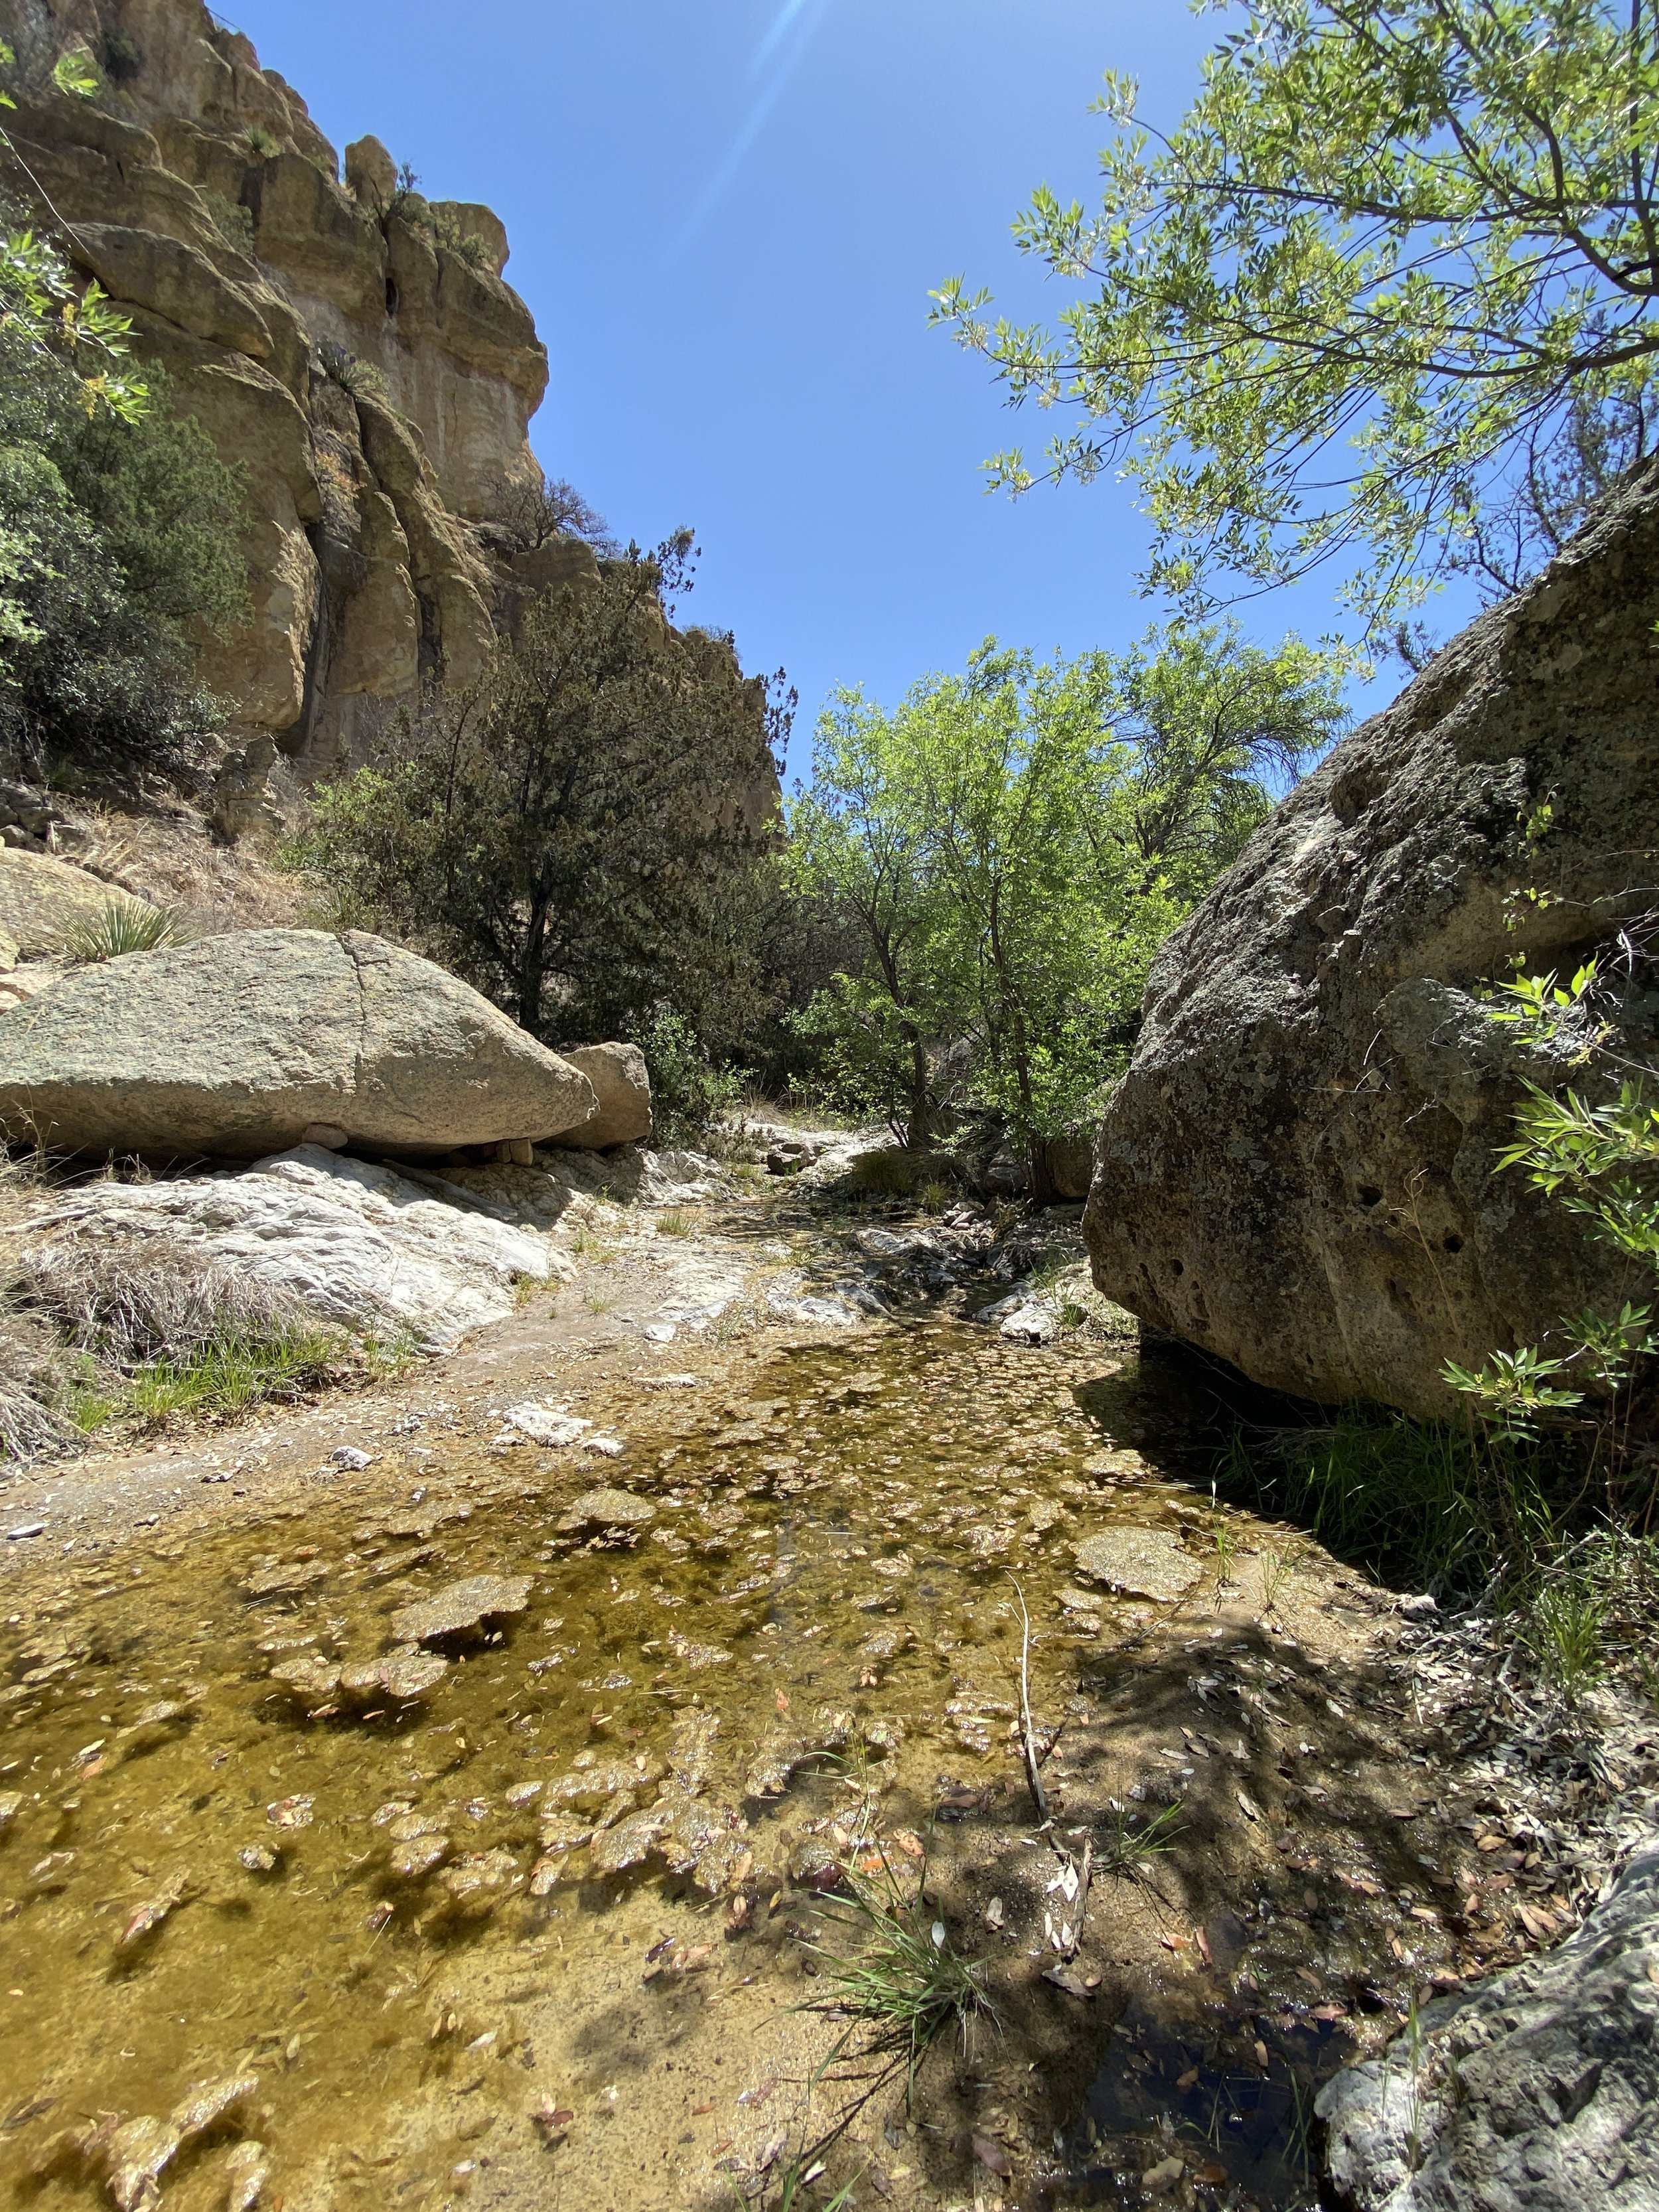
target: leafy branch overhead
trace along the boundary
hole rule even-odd
[[[1611,471],[1646,448],[1659,323],[1659,0],[1260,0],[1206,58],[1199,98],[1170,134],[1135,121],[1137,87],[1110,74],[1099,107],[1117,127],[1101,158],[1103,198],[1092,212],[1042,187],[1014,226],[1018,245],[1080,292],[1052,326],[989,318],[990,295],[955,279],[937,294],[936,319],[992,363],[1013,405],[1074,406],[1084,418],[1033,462],[1014,447],[988,464],[994,480],[1019,492],[1042,478],[1121,470],[1137,484],[1155,536],[1148,586],[1206,598],[1222,586],[1266,588],[1334,562],[1348,602],[1372,629],[1397,620],[1449,567],[1472,566],[1506,584],[1516,580],[1482,537],[1502,514],[1544,550]]]

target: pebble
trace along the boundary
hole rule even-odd
[[[9,1529],[7,1534],[9,1540],[22,1540],[34,1538],[45,1533],[46,1524],[42,1521],[17,1525]]]
[[[362,1449],[348,1445],[342,1445],[334,1449],[330,1456],[331,1462],[336,1467],[350,1471],[362,1471],[372,1464],[371,1455]]]

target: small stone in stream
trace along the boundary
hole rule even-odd
[[[985,1909],[984,1918],[986,1926],[993,1931],[1000,1931],[1004,1927],[1006,1915],[1004,1903],[1000,1897],[992,1897]]]
[[[3,1831],[16,1817],[25,1802],[24,1794],[15,1791],[0,1791],[0,1831]]]
[[[344,1470],[356,1472],[364,1470],[373,1463],[371,1455],[356,1447],[343,1445],[335,1448],[330,1455],[331,1463]]]
[[[877,1662],[890,1661],[909,1649],[916,1641],[915,1632],[906,1625],[896,1625],[878,1630],[863,1640],[857,1648],[859,1656]]]
[[[458,1907],[489,1910],[525,1880],[511,1854],[500,1849],[460,1856],[443,1869],[439,1881]]]
[[[286,1828],[297,1828],[310,1825],[314,1818],[314,1797],[308,1795],[295,1795],[269,1804],[266,1808],[266,1818],[272,1826]]]
[[[14,1526],[6,1531],[9,1541],[27,1540],[45,1534],[46,1525],[44,1522],[36,1522]]]
[[[411,1881],[421,1879],[443,1863],[452,1850],[451,1839],[433,1823],[423,1826],[422,1832],[395,1843],[389,1857],[390,1872],[396,1879]]]
[[[331,1693],[339,1684],[342,1670],[337,1662],[330,1662],[316,1652],[305,1651],[279,1661],[271,1667],[270,1680],[293,1692],[303,1702],[320,1698]]]
[[[1202,1576],[1203,1567],[1170,1532],[1135,1527],[1117,1527],[1085,1539],[1076,1547],[1074,1555],[1080,1573],[1129,1595],[1166,1603],[1180,1601]]]
[[[266,1874],[274,1871],[278,1863],[278,1853],[264,1844],[250,1844],[239,1850],[237,1856],[241,1865],[251,1873]]]
[[[698,1643],[673,1630],[665,1640],[677,1658],[690,1670],[696,1671],[730,1662],[733,1656],[730,1650],[717,1646]]]
[[[544,1784],[538,1780],[523,1783],[513,1786],[505,1792],[505,1802],[510,1808],[520,1809],[533,1802],[542,1791]]]
[[[539,1836],[540,1846],[544,1852],[562,1853],[586,1847],[591,1841],[593,1832],[592,1818],[584,1820],[565,1815],[560,1815],[544,1820]]]
[[[241,1588],[249,1597],[257,1600],[293,1594],[325,1579],[331,1571],[327,1562],[319,1559],[299,1563],[275,1563],[257,1569],[244,1580]]]
[[[620,1457],[626,1449],[624,1440],[611,1434],[599,1434],[585,1438],[580,1448],[583,1451],[594,1453],[605,1457]]]
[[[1099,1593],[1085,1591],[1072,1586],[1064,1586],[1057,1592],[1057,1601],[1065,1611],[1099,1615],[1104,1601]]]
[[[185,1900],[192,1887],[186,1872],[176,1870],[152,1897],[133,1908],[116,1940],[117,1951],[128,1950],[155,1930],[177,1906]]]
[[[655,1518],[656,1508],[648,1501],[616,1487],[601,1487],[580,1494],[556,1525],[562,1533],[577,1533],[587,1528],[626,1529],[644,1526]]]
[[[542,1803],[550,1816],[555,1808],[573,1808],[593,1812],[607,1802],[659,1778],[665,1771],[661,1759],[641,1755],[637,1761],[616,1761],[578,1770],[546,1785]]]
[[[1184,2162],[1177,2156],[1170,2156],[1143,2172],[1140,2178],[1141,2187],[1146,2193],[1154,2195],[1164,2193],[1172,2189],[1180,2182],[1185,2172]]]
[[[381,1696],[405,1703],[424,1695],[443,1680],[450,1666],[448,1659],[410,1644],[381,1655],[378,1659],[346,1667],[340,1671],[338,1683],[342,1694],[360,1705]]]
[[[507,1577],[482,1574],[465,1578],[429,1597],[402,1607],[392,1617],[391,1632],[398,1644],[424,1643],[477,1632],[489,1622],[523,1612],[526,1608],[532,1579],[528,1577]]]
[[[507,1427],[549,1448],[560,1449],[573,1444],[594,1425],[591,1421],[570,1414],[559,1408],[535,1401],[527,1401],[507,1409],[504,1419]]]
[[[258,2203],[269,2175],[269,2165],[264,2145],[248,2139],[232,2147],[223,2168],[228,2189],[224,2200],[225,2212],[251,2212]]]

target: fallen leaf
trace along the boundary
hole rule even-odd
[[[1190,2089],[1196,2084],[1200,2077],[1200,2069],[1194,2066],[1190,2068],[1177,2079],[1176,2085],[1178,2090],[1184,2091]]]
[[[1012,2176],[1012,2166],[1005,2150],[992,2139],[975,2132],[970,2136],[975,2156],[989,2170],[1000,2177]]]
[[[1218,2163],[1211,2162],[1196,2169],[1193,2177],[1196,2181],[1207,2186],[1218,2187],[1225,2184],[1228,2178],[1225,2167]]]
[[[1411,1916],[1430,1925],[1438,1925],[1438,1914],[1431,1907],[1416,1905],[1409,1908]]]
[[[705,2116],[715,2109],[714,2100],[708,2100],[693,2106],[691,2109],[693,2117]]]
[[[1213,1966],[1214,1961],[1212,1951],[1206,1931],[1201,1926],[1194,1930],[1194,1939],[1206,1966]]]
[[[925,1856],[925,1847],[919,1836],[910,1830],[895,1830],[893,1840],[906,1856],[914,1859],[920,1859]]]
[[[775,1693],[775,1704],[777,1712],[781,1714],[787,1713],[790,1709],[791,1701],[787,1692],[781,1689]]]
[[[1257,1822],[1261,1817],[1260,1810],[1244,1790],[1239,1789],[1236,1793],[1237,1804],[1247,1820],[1252,1822]]]
[[[1180,1935],[1162,1934],[1158,1939],[1164,1948],[1178,1952],[1191,1948],[1191,1938]]]
[[[1142,2173],[1140,2179],[1142,2189],[1150,2194],[1161,2194],[1171,2189],[1182,2178],[1185,2171],[1183,2161],[1178,2157],[1171,2156]]]
[[[1099,1977],[1082,1978],[1069,1967],[1057,1966],[1046,1971],[1042,1978],[1068,1994],[1083,2001],[1092,2000]]]
[[[775,2077],[767,2077],[760,2083],[739,2094],[736,2102],[741,2106],[757,2106],[766,2102],[776,2087]]]

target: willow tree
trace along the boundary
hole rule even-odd
[[[1015,223],[1018,243],[1078,292],[1054,326],[990,319],[988,295],[954,280],[938,295],[938,318],[991,362],[1012,404],[1073,407],[1079,416],[1036,464],[1014,447],[988,463],[994,481],[1020,491],[1042,478],[1123,470],[1136,482],[1156,535],[1147,582],[1200,598],[1271,585],[1334,562],[1348,602],[1372,631],[1398,621],[1447,568],[1474,565],[1497,585],[1510,584],[1577,520],[1589,498],[1650,444],[1659,319],[1659,0],[1258,0],[1206,58],[1198,99],[1170,133],[1136,120],[1137,87],[1110,73],[1099,106],[1116,128],[1101,158],[1102,198],[1091,210],[1042,189]]]

